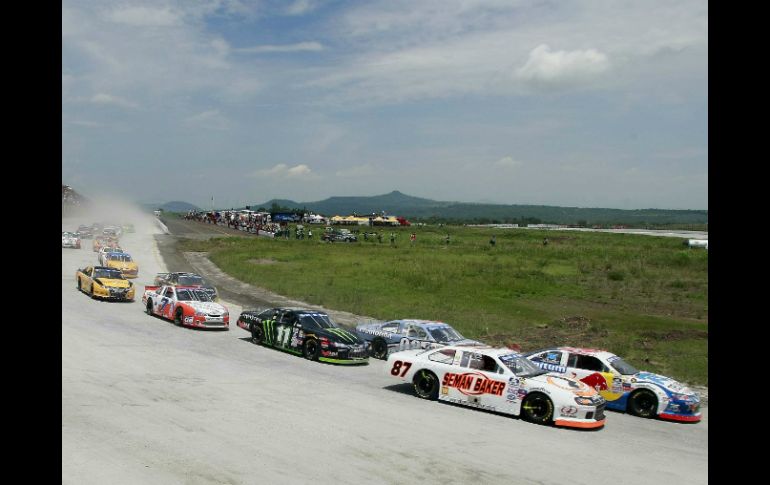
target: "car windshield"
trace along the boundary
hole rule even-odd
[[[112,269],[94,269],[94,278],[117,279],[124,279],[120,271]]]
[[[531,361],[518,354],[508,354],[502,355],[499,358],[517,377],[533,377],[547,373],[548,371],[541,369]]]
[[[435,327],[427,327],[432,337],[438,342],[450,342],[464,340],[464,337],[460,334],[456,330],[449,326],[439,326]]]
[[[621,357],[618,357],[608,359],[609,364],[622,375],[633,375],[639,373],[638,369],[624,361]]]
[[[189,286],[198,285],[205,285],[206,283],[204,279],[200,276],[196,275],[185,275],[183,276],[179,276],[179,281],[178,279],[180,285],[191,285]]]
[[[327,314],[323,313],[304,313],[299,315],[298,315],[300,322],[304,326],[311,328],[315,327],[318,328],[335,328],[339,326],[334,322],[331,319]]]
[[[132,259],[130,255],[125,253],[107,253],[107,258],[112,261],[132,262]]]
[[[177,300],[182,301],[201,301],[208,302],[212,301],[206,292],[201,290],[195,289],[177,289]]]

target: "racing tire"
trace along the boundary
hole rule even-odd
[[[148,300],[147,303],[145,310],[146,314],[153,316],[152,308],[153,308],[152,300]]]
[[[259,345],[263,342],[264,338],[264,334],[263,330],[260,325],[252,324],[251,327],[252,342],[257,345]]]
[[[413,384],[416,395],[423,399],[434,400],[438,398],[439,384],[439,380],[433,372],[423,369],[416,373],[413,379]]]
[[[318,341],[314,338],[310,338],[305,341],[303,345],[303,355],[306,359],[311,360],[318,360],[320,353],[320,345]]]
[[[651,418],[656,416],[658,401],[654,393],[646,389],[640,389],[635,392],[629,397],[628,404],[628,410],[630,414],[644,418]]]
[[[552,402],[546,395],[539,393],[531,393],[523,402],[521,406],[521,414],[526,421],[541,424],[547,424],[551,422],[554,415],[554,407]]]
[[[183,324],[183,312],[182,308],[179,308],[175,311],[174,316],[174,324],[181,327]]]
[[[371,354],[373,358],[384,360],[387,358],[388,352],[388,346],[384,339],[380,338],[375,338],[372,342],[371,350]]]
[[[97,298],[94,292],[93,285],[93,283],[92,282],[90,289],[90,296],[92,299],[96,299]]]
[[[81,278],[77,278],[77,290],[82,292]]]

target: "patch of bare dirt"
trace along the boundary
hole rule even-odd
[[[260,258],[258,259],[251,259],[247,260],[248,263],[253,264],[260,265],[264,265],[277,264],[277,261],[273,259],[265,258]]]

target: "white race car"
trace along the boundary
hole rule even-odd
[[[518,416],[535,423],[581,428],[599,428],[605,424],[604,410],[606,403],[596,390],[582,382],[542,370],[520,354],[506,348],[449,346],[437,349],[423,349],[407,350],[391,354],[388,358],[386,370],[391,376],[413,384],[416,396],[426,399],[436,399],[496,412]]]
[[[699,395],[688,387],[668,377],[648,372],[640,371],[615,354],[603,350],[567,347],[556,347],[532,352],[525,356],[541,368],[581,381],[595,388],[606,400],[608,409],[631,413],[637,416],[687,422],[699,422],[701,418]]]
[[[81,246],[81,241],[79,237],[76,233],[70,232],[62,232],[62,248],[74,248],[79,249]]]

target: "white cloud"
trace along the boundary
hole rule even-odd
[[[317,2],[313,0],[297,0],[289,5],[286,10],[286,14],[294,16],[295,15],[303,15],[307,13],[311,12],[317,8]]]
[[[163,27],[176,25],[180,23],[180,15],[168,8],[159,8],[139,6],[132,6],[119,8],[107,13],[106,17],[113,22],[138,27]]]
[[[316,177],[309,166],[305,164],[301,164],[291,167],[284,163],[280,163],[271,168],[258,170],[251,174],[252,177],[263,178],[261,177],[272,178],[303,178]]]
[[[584,82],[605,72],[609,69],[610,63],[607,55],[594,49],[567,51],[552,51],[548,45],[542,44],[532,50],[526,63],[516,71],[517,77],[529,82],[551,84],[568,84]]]
[[[512,168],[516,167],[523,166],[523,162],[516,160],[509,156],[506,156],[496,161],[494,165],[501,167]]]
[[[322,51],[324,48],[322,44],[314,41],[310,42],[302,42],[293,44],[281,45],[264,45],[233,49],[237,52],[242,53],[274,53],[297,52],[313,52]]]
[[[228,130],[231,124],[228,118],[223,115],[217,110],[208,110],[186,118],[184,120],[187,124],[206,129],[223,130]]]
[[[90,98],[90,102],[97,104],[113,105],[122,107],[127,108],[137,108],[138,106],[134,103],[130,101],[120,97],[107,94],[103,93],[98,93]]]

